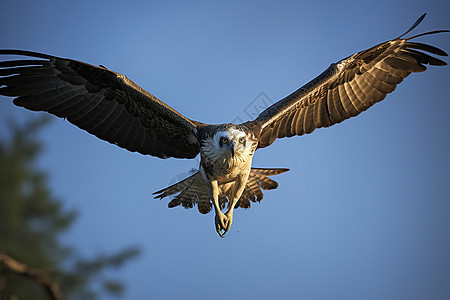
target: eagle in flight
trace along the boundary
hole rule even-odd
[[[101,139],[133,152],[164,158],[194,158],[200,153],[199,170],[184,180],[154,193],[159,198],[176,195],[169,203],[169,208],[181,205],[186,208],[197,206],[199,211],[204,214],[215,208],[215,230],[222,238],[232,225],[234,207],[250,208],[250,202],[260,201],[263,196],[262,190],[276,189],[277,183],[268,177],[285,172],[289,169],[252,168],[252,160],[255,150],[269,146],[277,139],[312,133],[315,129],[334,125],[359,114],[383,99],[410,73],[426,71],[425,65],[445,66],[445,62],[423,52],[447,57],[444,51],[433,46],[410,41],[416,37],[449,31],[438,30],[403,38],[423,20],[425,13],[401,36],[357,53],[330,65],[323,73],[291,94],[270,106],[253,120],[240,124],[229,123],[216,125],[207,124],[187,118],[134,83],[125,76],[101,66],[95,66],[74,60],[24,50],[0,50],[0,54],[29,57],[33,59],[8,60],[0,61],[0,95],[15,97],[13,104],[35,111],[45,111],[65,119]],[[222,213],[227,203],[227,211]]]

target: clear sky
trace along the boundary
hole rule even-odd
[[[385,100],[361,115],[331,128],[318,130],[308,136],[279,140],[270,147],[256,152],[254,167],[288,167],[292,171],[272,178],[279,182],[279,189],[264,193],[264,200],[250,209],[236,211],[232,228],[225,239],[220,239],[214,231],[214,214],[200,215],[197,210],[167,209],[168,200],[153,200],[151,193],[168,185],[174,177],[196,166],[198,160],[163,160],[132,153],[97,139],[64,121],[56,119],[40,134],[46,148],[38,166],[49,172],[49,180],[55,195],[62,199],[67,207],[79,210],[80,218],[65,238],[65,242],[77,245],[83,254],[111,253],[128,245],[139,245],[143,251],[141,257],[131,262],[118,275],[127,285],[126,299],[320,299],[450,299],[450,165],[449,102],[450,67],[432,67],[427,72],[410,76]],[[429,14],[414,33],[450,27],[450,7],[448,1],[163,1],[16,1],[2,3],[0,11],[0,48],[16,48],[37,51],[103,65],[125,75],[191,119],[209,123],[229,122],[237,118],[248,120],[253,101],[262,91],[272,102],[282,98],[323,71],[330,63],[403,33],[424,11]],[[6,118],[24,120],[35,115],[13,105],[9,98],[2,97],[0,103],[0,134],[6,135]],[[450,52],[450,33],[420,39]]]

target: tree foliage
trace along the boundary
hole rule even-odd
[[[139,250],[134,247],[127,248],[112,255],[102,255],[92,258],[79,257],[75,247],[62,244],[60,237],[76,220],[77,212],[70,210],[64,209],[61,201],[54,196],[48,186],[46,173],[36,167],[36,160],[42,150],[42,145],[36,137],[36,133],[48,122],[49,118],[40,118],[21,125],[10,122],[11,136],[0,139],[0,251],[13,259],[18,261],[33,270],[37,270],[58,285],[65,299],[94,299],[104,292],[117,295],[122,293],[123,287],[120,281],[105,277],[105,270],[111,268],[118,268],[138,254]],[[34,279],[23,275],[0,263],[0,299],[49,299],[48,291]]]

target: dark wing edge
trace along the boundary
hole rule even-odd
[[[420,51],[425,51],[436,55],[447,56],[446,52],[431,45],[413,42],[409,41],[416,37],[450,31],[446,30],[430,31],[407,38],[401,38],[415,28],[425,18],[423,14],[407,32],[395,39],[377,45],[369,49],[359,52],[332,65],[317,77],[296,91],[267,108],[253,121],[259,124],[262,129],[258,147],[262,148],[271,145],[278,138],[297,136],[310,133],[318,128],[331,126],[357,115],[384,99],[388,93],[392,92],[403,79],[413,72],[422,72],[426,70],[425,64],[436,66],[445,66],[445,62]]]
[[[45,111],[62,118],[66,119],[73,124],[101,139],[133,152],[164,158],[170,157],[181,158],[193,158],[199,153],[199,143],[196,136],[196,127],[202,123],[188,119],[163,102],[141,88],[126,77],[113,71],[78,61],[30,51],[18,50],[0,49],[0,55],[19,56],[31,57],[33,59],[7,60],[0,61],[0,95],[15,97],[14,104],[34,111]]]

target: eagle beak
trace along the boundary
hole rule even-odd
[[[232,158],[234,158],[235,151],[234,150],[234,144],[232,141],[229,146],[229,149],[231,153]]]

